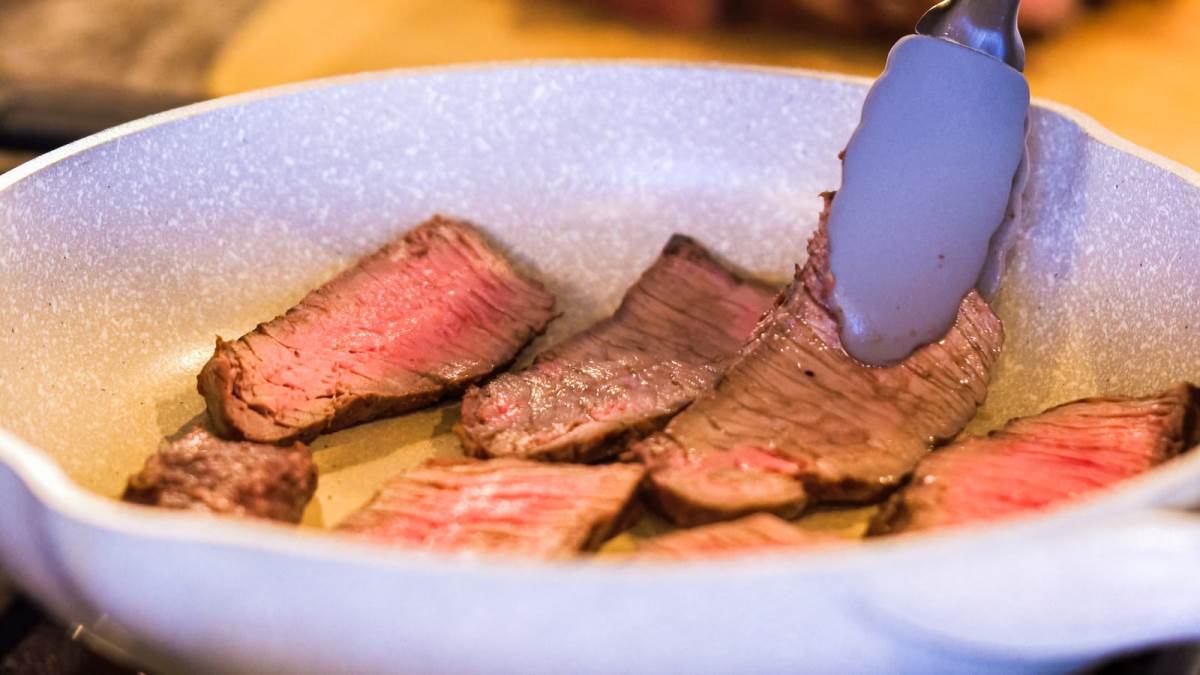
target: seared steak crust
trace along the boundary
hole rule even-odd
[[[157,453],[148,459],[142,471],[129,479],[122,499],[130,502],[176,509],[196,510],[298,523],[317,486],[317,472],[309,449],[299,442],[289,447],[222,440],[203,430],[195,429],[176,442],[164,444]]]
[[[213,425],[222,436],[274,443],[309,440],[319,434],[426,406],[471,384],[512,360],[520,349],[543,330],[552,316],[553,297],[536,282],[517,272],[469,223],[436,217],[370,255],[304,297],[293,309],[233,342],[218,340],[215,352],[198,377],[198,389],[205,398]]]
[[[1035,416],[1017,419],[987,436],[964,438],[929,455],[916,467],[911,484],[893,496],[873,520],[869,533],[873,535],[924,530],[991,520],[1050,508],[1111,486],[1147,470],[1185,450],[1193,437],[1200,399],[1194,386],[1179,384],[1158,395],[1143,398],[1099,397],[1068,403]]]
[[[774,292],[764,285],[738,277],[687,236],[674,235],[657,260],[627,292],[616,313],[540,355],[534,364],[524,371],[501,375],[480,388],[472,387],[463,399],[462,423],[455,428],[468,454],[485,457],[507,456],[553,461],[591,462],[608,458],[622,450],[624,443],[657,428],[700,393],[710,387],[750,335],[758,318],[769,308]]]
[[[671,521],[685,526],[723,520],[761,511],[792,518],[810,501],[860,503],[878,500],[897,487],[935,442],[950,439],[962,429],[982,402],[1003,340],[1001,323],[975,291],[963,299],[955,325],[941,341],[925,346],[894,367],[866,367],[841,349],[837,321],[825,304],[832,285],[823,219],[809,246],[809,260],[759,324],[751,340],[716,385],[668,423],[664,430],[632,446],[649,471],[649,485],[653,502]]]

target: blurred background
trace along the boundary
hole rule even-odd
[[[192,101],[300,80],[375,69],[480,61],[543,58],[630,58],[733,62],[816,69],[866,76],[878,75],[893,39],[907,32],[933,0],[340,0],[0,0],[0,170],[5,170],[50,149],[113,124]],[[1200,169],[1200,0],[1023,0],[1021,17],[1028,48],[1027,74],[1035,95],[1075,106],[1125,137],[1192,168]],[[0,580],[0,673],[132,673],[81,647]],[[1179,649],[1132,656],[1102,667],[1097,673],[1197,673],[1195,651]]]
[[[609,57],[726,61],[819,69],[869,76],[878,74],[893,38],[908,31],[930,0],[340,0],[0,0],[0,169],[97,128],[183,102],[316,77],[374,69],[502,59]],[[1079,108],[1123,136],[1195,169],[1200,163],[1200,0],[1023,0],[1022,19],[1029,48],[1028,74],[1034,94]]]

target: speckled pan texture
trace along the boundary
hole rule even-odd
[[[857,121],[864,82],[780,71],[663,66],[551,64],[422,71],[341,80],[206,105],[112,132],[104,142],[90,140],[0,178],[0,426],[50,456],[76,483],[104,495],[114,495],[160,439],[203,412],[194,376],[211,353],[215,336],[235,337],[294,303],[306,291],[386,240],[438,212],[475,221],[558,295],[565,313],[539,345],[558,339],[606,313],[673,232],[686,232],[746,269],[782,279],[801,258],[821,204],[818,193],[839,183],[838,154]],[[997,307],[1009,334],[1002,365],[978,428],[1067,399],[1104,392],[1140,393],[1180,379],[1200,380],[1200,181],[1194,173],[1093,136],[1063,113],[1040,106],[1033,112],[1030,175],[1021,232]],[[387,475],[428,455],[458,452],[450,430],[458,411],[451,405],[319,439],[320,492],[305,522],[331,523],[363,500]],[[692,656],[630,658],[644,666],[733,664],[696,646]],[[455,661],[420,652],[407,661],[431,672],[488,663],[484,657]],[[303,659],[265,641],[261,656],[276,669],[335,662]],[[142,637],[161,658],[197,659],[167,633]],[[1142,491],[1141,503],[1181,502],[1200,494],[1198,480],[1166,495]],[[800,662],[771,646],[759,672]],[[529,661],[507,652],[503,665],[580,665],[568,659]],[[246,669],[233,645],[208,665]],[[14,527],[33,528],[9,518],[8,562],[16,568]],[[78,619],[79,598],[48,601]],[[377,652],[365,651],[349,662],[369,669]],[[1093,649],[1053,652],[1055,659],[1100,653]],[[110,611],[97,590],[84,606]],[[1195,461],[1174,469],[1200,476]],[[150,516],[119,508],[129,522]],[[154,552],[152,535],[138,549]]]

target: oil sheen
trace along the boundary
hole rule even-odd
[[[989,257],[989,244],[1006,218],[1024,152],[1030,88],[1022,74],[996,58],[939,38],[910,35],[893,46],[884,72],[866,97],[859,126],[845,151],[841,186],[828,217],[831,268],[835,281],[830,304],[840,318],[843,344],[851,355],[867,364],[886,365],[899,361],[924,344],[940,339],[952,325],[962,298],[978,283]]]

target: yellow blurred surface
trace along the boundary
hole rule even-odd
[[[266,0],[219,52],[210,75],[211,93],[217,95],[310,78],[384,68],[478,61],[541,58],[646,58],[736,62],[801,67],[872,76],[881,70],[889,45],[884,41],[827,37],[808,33],[760,28],[699,34],[680,34],[629,25],[563,0],[358,0],[336,3],[325,0]],[[1119,0],[1108,7],[1090,13],[1060,35],[1030,43],[1028,75],[1034,94],[1076,107],[1128,139],[1192,167],[1200,169],[1200,0]]]

